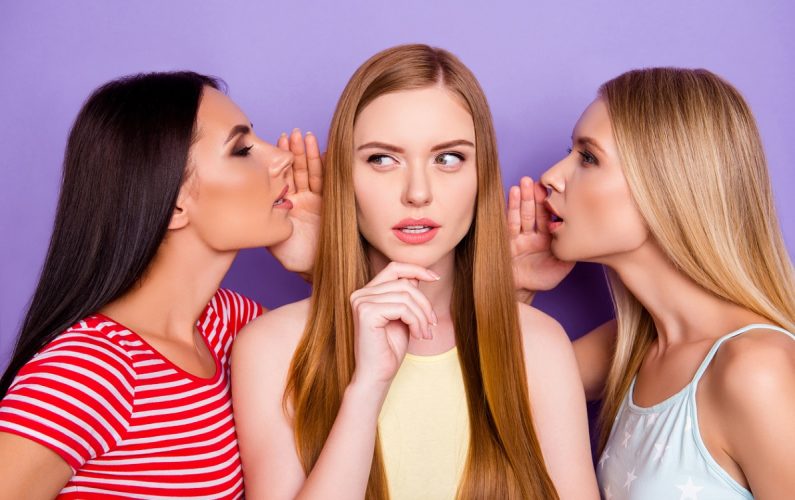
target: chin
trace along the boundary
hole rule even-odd
[[[551,250],[554,256],[558,259],[564,261],[576,261],[585,260],[580,252],[572,251],[573,249],[567,247],[557,240],[553,240],[551,244]]]
[[[271,247],[269,246],[277,245],[287,240],[292,236],[294,229],[291,221],[287,220],[283,222],[273,223],[268,227],[263,239],[266,242],[259,246]]]

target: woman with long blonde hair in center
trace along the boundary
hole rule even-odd
[[[514,232],[513,249],[524,246],[526,252],[516,251],[516,267],[526,270],[517,279],[553,282],[565,275],[565,262],[587,261],[605,264],[618,320],[575,342],[586,391],[593,397],[603,396],[598,476],[604,498],[653,500],[672,498],[710,500],[794,498],[795,492],[795,304],[793,271],[778,224],[761,140],[749,107],[736,89],[710,71],[672,68],[653,68],[627,72],[604,84],[573,129],[570,153],[541,176],[541,183],[550,190],[545,202],[536,207],[540,218],[536,231]],[[512,220],[523,219],[517,198],[533,199],[530,179],[512,190]],[[544,253],[544,244],[530,252],[528,242],[550,240],[555,260]]]
[[[491,116],[485,97],[473,74],[451,53],[422,45],[405,45],[377,53],[357,70],[342,93],[331,125],[323,184],[322,227],[311,299],[278,308],[250,325],[237,339],[233,355],[233,397],[247,498],[436,499],[581,499],[598,498],[591,462],[583,390],[569,341],[559,324],[539,311],[515,302],[501,180]]]

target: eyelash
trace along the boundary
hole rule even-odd
[[[250,151],[253,147],[253,145],[249,145],[251,146],[247,146],[234,150],[233,153],[234,156],[239,156],[244,157],[248,156]]]
[[[434,159],[434,163],[444,163],[439,160],[445,156],[453,156],[461,162],[465,161],[466,158],[462,154],[454,152],[445,152],[437,155]],[[388,158],[397,163],[397,160],[388,155],[382,154],[375,154],[368,157],[367,162],[369,163],[373,163],[379,159],[384,158]],[[379,164],[375,166],[380,166]]]
[[[376,167],[381,167],[385,165],[378,165],[374,163],[378,160],[386,158],[391,160],[395,162],[397,162],[396,160],[388,155],[382,154],[374,154],[370,156],[369,156],[367,160],[368,163],[373,163]]]
[[[445,156],[451,156],[455,157],[461,162],[465,161],[465,157],[462,154],[454,152],[443,152],[436,156],[434,161],[441,163],[439,159]]]
[[[583,162],[592,165],[598,165],[598,162],[595,156],[587,150],[581,151],[577,149],[577,153],[582,157]],[[568,148],[567,151],[570,155],[573,151],[573,148]]]

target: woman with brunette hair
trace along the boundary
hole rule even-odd
[[[3,480],[3,498],[172,498],[176,497],[233,498],[242,496],[242,477],[229,395],[228,352],[239,328],[262,312],[259,305],[235,292],[217,289],[240,248],[276,245],[276,255],[296,271],[308,271],[311,261],[311,227],[303,227],[295,239],[289,211],[294,201],[300,219],[310,220],[319,195],[306,186],[306,155],[296,159],[296,192],[286,199],[294,159],[284,136],[277,148],[258,139],[244,113],[220,91],[218,80],[190,72],[141,74],[112,81],[96,90],[82,107],[70,134],[64,162],[63,182],[48,254],[12,358],[0,384],[0,476]],[[315,140],[306,139],[313,171],[320,167]],[[301,134],[293,134],[293,150],[304,153]]]
[[[795,490],[795,425],[795,335],[795,280],[777,219],[762,144],[750,109],[736,88],[707,70],[653,68],[627,72],[604,84],[573,130],[571,153],[541,176],[541,183],[550,190],[544,205],[536,207],[542,220],[538,242],[551,235],[551,252],[562,261],[589,261],[606,265],[617,320],[576,342],[575,348],[589,395],[603,395],[598,476],[605,499],[700,499],[790,498]],[[544,245],[517,258],[517,266],[530,269],[542,259]],[[549,258],[535,269],[562,276],[562,267]],[[529,179],[520,190],[526,199],[533,198]],[[516,189],[511,217],[520,218]]]
[[[404,45],[377,53],[357,70],[342,93],[330,129],[323,195],[322,227],[311,299],[279,308],[249,325],[236,343],[233,355],[233,397],[247,492],[250,498],[335,498],[404,499],[427,498],[582,499],[598,497],[591,465],[583,394],[570,344],[559,324],[544,314],[515,301],[494,130],[486,99],[473,74],[451,53],[423,45]]]

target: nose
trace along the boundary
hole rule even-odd
[[[420,207],[429,205],[432,201],[432,196],[431,183],[425,168],[421,165],[410,165],[406,172],[406,183],[403,196],[403,203],[410,206]]]
[[[277,178],[285,175],[292,166],[294,161],[294,155],[290,151],[286,151],[268,143],[263,143],[264,150],[269,172],[271,177]]]
[[[565,158],[564,159],[555,164],[542,174],[540,181],[543,186],[547,189],[548,195],[553,191],[560,193],[563,193],[565,189],[565,170],[564,166]]]

